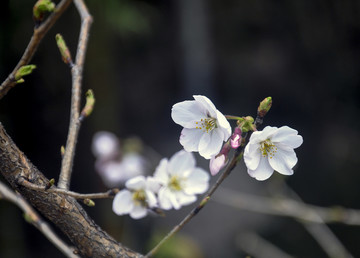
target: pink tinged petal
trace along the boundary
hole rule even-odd
[[[131,212],[129,214],[131,218],[136,219],[140,219],[146,216],[147,214],[147,208],[143,206],[139,205],[135,205]]]
[[[215,118],[216,116],[216,108],[214,104],[206,97],[201,95],[193,95],[194,99],[204,107],[210,116],[211,117]]]
[[[195,122],[200,120],[202,118],[206,117],[206,111],[204,107],[199,103],[195,101],[184,101],[173,105],[172,109],[171,116],[175,123],[176,123],[186,128],[194,128],[197,126]]]
[[[233,134],[232,135],[230,139],[230,143],[232,148],[237,149],[241,144],[242,139],[241,134],[242,133],[240,128],[238,127],[236,127]]]
[[[225,141],[230,137],[231,133],[231,127],[228,121],[222,113],[217,110],[216,112],[217,116],[217,123],[218,127],[223,133],[223,141]]]
[[[195,194],[201,194],[205,192],[208,189],[209,185],[209,174],[202,169],[201,168],[197,168],[192,171],[192,172],[187,179],[183,190],[186,194],[190,195]]]
[[[197,199],[195,195],[188,195],[182,192],[178,192],[174,195],[176,195],[176,199],[177,199],[180,206],[183,206],[188,205],[196,201]]]
[[[146,185],[146,181],[144,176],[138,176],[133,178],[132,178],[128,180],[125,184],[125,186],[129,189],[134,190],[145,189]]]
[[[177,175],[182,176],[184,172],[185,172],[194,168],[196,163],[195,159],[192,153],[187,152],[183,150],[181,150],[173,155],[170,160],[169,162],[168,169],[170,175]]]
[[[263,181],[267,179],[273,174],[274,170],[270,165],[266,157],[262,157],[260,161],[259,166],[254,170],[252,170],[248,168],[248,174],[252,177],[256,179],[256,180]]]
[[[118,215],[122,215],[127,214],[133,209],[134,205],[131,192],[127,190],[123,190],[116,194],[116,195],[114,198],[112,205],[112,209],[114,213]]]
[[[297,148],[298,147],[303,143],[303,139],[302,136],[298,135],[298,131],[295,130],[287,126],[282,126],[282,127],[278,129],[276,133],[271,137],[272,142],[276,143],[278,142],[289,146],[293,148]]]
[[[151,207],[156,207],[157,203],[157,200],[155,194],[151,191],[147,191],[149,190],[145,191],[147,199],[147,203],[148,207],[153,208]]]
[[[180,140],[179,138],[180,143],[184,148],[186,151],[191,152],[195,151],[196,153],[199,149],[199,144],[200,140],[204,133],[202,130],[196,129],[190,129],[184,128],[181,133]]]
[[[223,142],[222,138],[218,131],[219,130],[214,130],[209,133],[205,133],[201,139],[200,138],[199,149],[199,154],[205,158],[205,159],[209,159],[213,156],[218,154],[220,152]]]
[[[157,180],[163,184],[167,184],[169,178],[167,170],[168,160],[165,158],[163,158],[160,162],[156,169],[155,168],[154,176],[155,180]]]
[[[259,166],[261,157],[260,146],[259,144],[251,144],[250,142],[246,145],[244,153],[244,161],[248,169],[253,170],[254,170]]]
[[[210,160],[209,168],[210,168],[211,175],[214,176],[226,165],[225,159],[225,155],[221,154],[223,155],[215,156],[213,156]]]
[[[285,149],[278,148],[277,152],[275,154],[272,158],[268,157],[269,162],[272,168],[278,172],[284,175],[292,175],[293,173],[292,167],[297,163],[297,158],[295,153],[293,149],[289,148]]]

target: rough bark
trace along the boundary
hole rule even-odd
[[[66,234],[71,241],[76,247],[81,255],[87,257],[142,257],[142,255],[131,250],[116,241],[98,226],[94,222],[87,214],[78,202],[72,197],[56,193],[51,193],[44,191],[35,191],[18,184],[19,178],[23,178],[34,184],[41,186],[46,186],[49,181],[27,158],[18,148],[7,134],[2,124],[0,122],[0,172],[13,188],[22,194],[24,198],[42,214],[51,221]]]

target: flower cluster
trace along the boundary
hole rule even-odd
[[[252,117],[238,118],[238,126],[234,129],[234,133],[231,136],[231,128],[229,123],[224,115],[218,111],[212,102],[207,97],[196,95],[193,100],[178,103],[173,106],[171,115],[174,122],[183,127],[180,138],[180,143],[186,151],[193,152],[197,152],[206,159],[210,159],[210,170],[212,175],[216,175],[228,162],[228,154],[231,148],[235,149],[241,146],[242,142],[242,128],[246,132],[250,130],[256,130],[253,124],[254,121]],[[293,168],[297,162],[297,158],[294,149],[298,147],[302,144],[303,140],[297,131],[286,126],[280,128],[266,126],[263,131],[257,131],[253,132],[248,143],[245,148],[244,159],[249,175],[258,180],[266,180],[273,174],[274,170],[284,175],[289,175],[293,174]],[[269,111],[272,101],[271,97],[267,97],[261,102],[258,109],[258,116],[262,117]]]
[[[160,208],[166,210],[173,209],[178,209],[182,206],[190,204],[196,201],[196,194],[202,194],[208,189],[209,183],[209,174],[202,169],[195,166],[196,164],[193,154],[183,150],[178,152],[169,160],[165,158],[161,160],[156,169],[153,177],[136,176],[125,183],[126,188],[117,193],[113,202],[113,211],[119,215],[129,214],[134,219],[139,219],[145,217],[151,208]]]

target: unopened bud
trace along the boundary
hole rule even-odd
[[[241,145],[242,137],[241,135],[242,133],[241,129],[238,127],[237,126],[234,130],[234,132],[231,137],[230,139],[230,143],[232,148],[236,149]]]
[[[247,132],[254,130],[255,128],[253,124],[254,122],[254,118],[250,116],[246,116],[248,117],[245,117],[243,121],[239,124],[239,126],[242,132],[246,133]]]
[[[47,190],[52,186],[55,184],[55,180],[53,177],[52,180],[51,178],[45,188],[45,190]]]
[[[52,12],[53,12],[55,8],[55,4],[49,0],[38,0],[35,4],[33,8],[33,14],[34,20],[38,23],[40,23],[44,18],[45,13]]]
[[[62,158],[64,156],[65,152],[65,148],[62,144],[60,151]]]
[[[25,81],[20,79],[24,76],[31,74],[32,72],[36,67],[36,65],[24,65],[19,68],[15,74],[15,80],[17,83],[21,83]]]
[[[66,44],[66,43],[61,34],[56,34],[55,38],[57,43],[57,45],[60,51],[60,53],[65,64],[72,66],[73,64],[70,52]]]
[[[262,118],[265,116],[270,109],[272,105],[272,97],[268,97],[266,98],[261,102],[260,103],[258,109],[258,116]]]
[[[86,102],[85,106],[81,112],[80,117],[79,119],[82,120],[86,117],[88,117],[92,112],[94,107],[95,101],[95,99],[93,91],[90,88],[86,93]]]
[[[224,144],[220,153],[210,159],[209,168],[212,176],[214,176],[219,173],[220,170],[225,167],[228,162],[228,152],[230,151],[231,147],[229,143],[230,142],[228,142]]]
[[[87,198],[83,200],[84,204],[90,207],[94,207],[95,206],[95,202],[92,200]]]

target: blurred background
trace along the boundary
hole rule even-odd
[[[275,176],[264,182],[259,182],[249,177],[242,162],[224,183],[223,188],[237,192],[269,197],[278,193],[285,181],[306,203],[322,206],[338,206],[360,209],[359,111],[360,25],[360,1],[353,0],[339,1],[280,1],[258,0],[254,1],[174,0],[112,0],[102,1],[88,0],[87,4],[94,21],[91,31],[84,72],[83,91],[94,89],[97,104],[93,113],[82,125],[77,148],[71,190],[83,193],[98,192],[108,190],[94,169],[95,159],[91,151],[92,136],[100,130],[111,131],[121,139],[137,136],[158,155],[150,162],[154,168],[161,157],[169,157],[182,148],[178,141],[181,128],[171,120],[170,111],[173,104],[188,99],[195,94],[207,95],[222,113],[243,116],[250,115],[255,116],[258,103],[267,96],[273,96],[273,106],[263,125],[281,126],[287,125],[298,130],[305,142],[297,151],[299,161],[293,177]],[[74,57],[81,23],[79,16],[72,4],[45,37],[32,61],[38,68],[0,101],[0,121],[18,146],[48,178],[58,178],[61,163],[60,146],[65,144],[69,122],[71,87],[71,71],[62,61],[55,42],[55,33],[62,33]],[[244,257],[248,255],[263,257],[255,253],[262,250],[261,242],[252,252],[243,242],[244,236],[255,236],[288,254],[298,257],[327,257],[326,253],[302,225],[294,219],[253,213],[221,203],[220,199],[209,203],[161,252],[158,257]],[[149,216],[141,220],[133,220],[128,216],[118,217],[111,211],[111,200],[98,200],[94,208],[85,207],[96,222],[118,240],[139,252],[145,253],[192,209],[192,205],[177,211],[166,212],[166,217]],[[11,203],[0,201],[0,257],[62,257],[61,253],[40,233],[23,219],[21,211]],[[2,82],[17,64],[33,32],[32,7],[35,1],[5,0],[0,5],[0,79]],[[349,252],[359,257],[360,227],[340,224],[329,224],[330,228]],[[208,163],[197,156],[199,166],[208,169]]]

